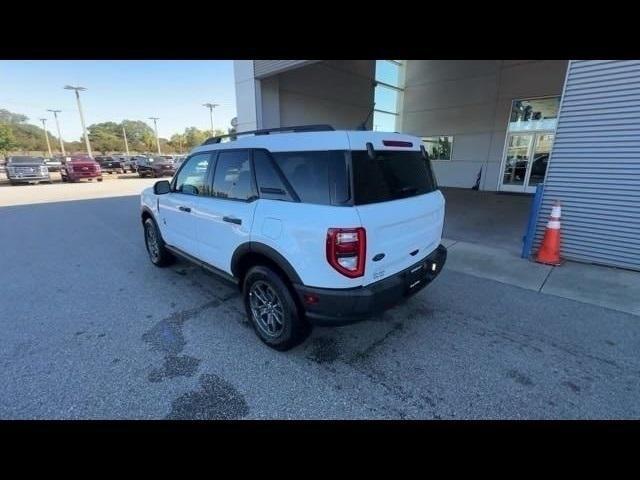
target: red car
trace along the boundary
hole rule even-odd
[[[63,182],[75,182],[84,179],[91,181],[95,178],[99,183],[103,180],[101,167],[93,158],[86,156],[75,156],[66,159],[62,166],[60,171]]]

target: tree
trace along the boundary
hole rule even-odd
[[[141,150],[148,151],[155,151],[157,147],[156,145],[156,141],[154,132],[150,129],[150,131],[146,131],[142,132],[141,140],[138,143],[142,146]]]
[[[172,135],[168,143],[171,148],[175,151],[179,153],[183,153],[186,146],[186,136],[182,134],[177,133],[177,134]]]
[[[24,115],[11,112],[5,109],[0,109],[0,123],[9,123],[11,124],[24,122],[28,120],[28,117]]]
[[[93,148],[105,154],[110,151],[121,149],[123,145],[121,126],[114,122],[102,122],[104,123],[95,124],[88,126],[88,136]]]
[[[15,146],[15,138],[12,131],[11,126],[5,123],[0,123],[0,153],[4,155]]]
[[[130,149],[140,151],[147,149],[145,140],[149,140],[149,135],[153,140],[155,142],[154,132],[152,128],[143,121],[139,121],[123,120],[120,125],[120,130],[124,127],[126,131],[127,138]]]
[[[186,128],[184,134],[186,147],[189,149],[193,148],[203,143],[209,136],[207,132],[200,130],[196,127],[190,127]]]

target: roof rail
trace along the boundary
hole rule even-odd
[[[266,135],[278,132],[308,132],[331,131],[335,130],[331,125],[325,124],[316,124],[312,125],[307,125],[284,127],[280,127],[235,133],[208,138],[205,142],[204,141],[201,145],[215,144],[220,143],[222,139],[233,137],[233,138],[244,135]]]

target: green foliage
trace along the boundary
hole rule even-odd
[[[93,149],[97,150],[104,154],[108,152],[124,148],[123,147],[123,136],[121,126],[114,122],[103,122],[105,123],[94,124],[87,127],[89,140]]]
[[[5,154],[11,149],[15,146],[15,138],[12,129],[10,125],[6,123],[0,123],[0,153]]]
[[[123,130],[124,126],[130,152],[144,152],[155,153],[157,148],[154,130],[146,122],[134,120],[124,120],[120,123],[112,122],[105,122],[90,125],[87,129],[90,142],[93,150],[105,154],[112,152],[125,152]],[[40,151],[44,153],[47,149],[43,128],[27,123],[28,117],[0,108],[0,123],[9,126],[0,130],[0,150],[4,144],[6,151]],[[190,127],[185,129],[183,133],[176,133],[169,139],[159,138],[162,153],[185,153],[201,144],[212,135],[210,130],[201,130],[196,127]],[[68,154],[84,152],[85,148],[84,137],[77,141],[65,142],[65,148]],[[57,151],[59,144],[58,138],[49,133],[52,149]],[[223,135],[229,133],[222,130],[215,130],[214,136]],[[10,141],[8,135],[12,137]]]
[[[29,119],[25,115],[13,113],[5,109],[0,109],[0,123],[8,123],[12,124],[17,123],[21,123],[26,121]]]
[[[150,138],[152,143],[151,148],[155,150],[155,141],[154,132],[152,128],[144,122],[142,121],[123,120],[120,125],[120,130],[124,127],[126,131],[127,139],[130,149],[134,151],[145,151]]]

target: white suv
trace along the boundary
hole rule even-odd
[[[332,127],[319,125],[248,132],[225,138],[214,137],[190,152],[171,181],[160,181],[142,192],[141,203],[146,246],[151,260],[156,266],[168,266],[176,254],[196,263],[237,284],[241,288],[248,317],[261,340],[277,350],[287,350],[305,339],[313,324],[334,325],[350,323],[390,307],[424,287],[440,273],[446,258],[446,249],[440,244],[444,218],[444,199],[435,182],[431,164],[419,138],[402,134],[365,131],[334,131]]]

